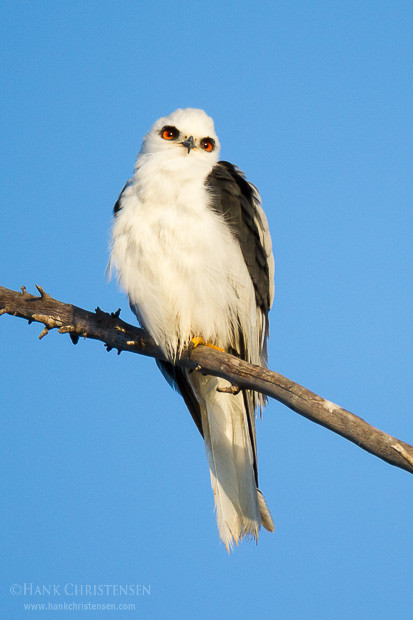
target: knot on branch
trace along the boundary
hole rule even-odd
[[[50,316],[38,314],[32,314],[31,320],[43,323],[45,327],[38,338],[41,339],[48,334],[51,329],[57,328],[61,329],[63,325],[62,321],[61,321]]]
[[[118,349],[117,350],[117,354],[120,355],[121,353],[124,349],[123,349],[119,347],[114,347],[108,344],[109,343],[104,343],[105,349],[106,347],[107,352],[109,352],[114,348]]]
[[[98,321],[103,321],[108,319],[109,318],[115,319],[119,319],[120,314],[121,310],[120,308],[114,312],[108,313],[100,309],[98,306],[95,310],[96,315]]]
[[[216,388],[218,392],[224,393],[228,393],[233,395],[237,395],[240,393],[241,389],[240,387],[233,385],[231,385],[227,387],[218,387]]]
[[[35,286],[40,294],[40,298],[45,301],[50,301],[54,299],[48,294],[44,291],[42,287],[36,284]],[[26,290],[25,287],[22,287],[22,294],[25,295],[25,294],[28,295]],[[23,290],[24,288],[24,292]]]

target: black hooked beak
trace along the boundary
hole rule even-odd
[[[195,144],[193,136],[192,135],[187,138],[181,143],[184,147],[188,149],[188,154],[189,154],[191,149],[195,148]]]

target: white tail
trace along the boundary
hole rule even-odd
[[[188,376],[201,406],[202,424],[211,477],[211,483],[214,493],[219,534],[228,551],[245,536],[252,536],[257,540],[261,523],[268,530],[273,531],[274,527],[271,517],[261,492],[257,490],[254,472],[254,455],[251,443],[246,412],[242,393],[234,395],[217,391],[217,387],[228,387],[228,382],[217,377],[205,376],[196,372]]]

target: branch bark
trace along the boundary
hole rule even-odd
[[[413,473],[413,446],[401,441],[370,425],[359,417],[275,372],[248,363],[235,357],[208,347],[200,345],[191,351],[184,351],[177,364],[227,379],[234,387],[242,389],[253,389],[277,400],[301,415],[339,434],[365,450],[391,464]],[[128,351],[160,359],[165,359],[161,351],[146,332],[119,319],[119,311],[109,314],[101,311],[98,307],[94,313],[54,299],[37,286],[40,296],[30,295],[23,286],[21,292],[13,291],[0,286],[0,315],[7,314],[42,323],[45,327],[38,338],[42,338],[52,329],[57,328],[59,333],[68,333],[75,345],[80,337],[96,339],[104,342],[108,350]]]

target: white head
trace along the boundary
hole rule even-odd
[[[199,164],[205,166],[213,166],[218,160],[220,146],[218,138],[215,132],[213,120],[201,109],[189,108],[185,109],[178,109],[168,116],[158,119],[144,138],[138,162],[141,156],[154,156],[159,155],[160,159],[184,163]]]

